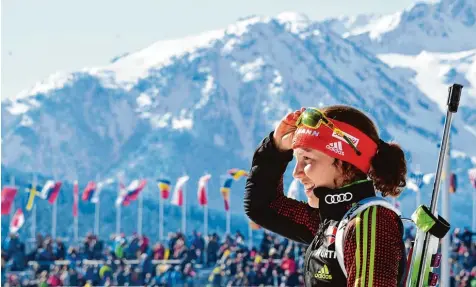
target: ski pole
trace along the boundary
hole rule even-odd
[[[429,210],[434,217],[438,217],[436,209],[437,209],[438,198],[440,189],[441,176],[443,168],[449,136],[452,120],[453,113],[457,112],[463,86],[458,84],[453,84],[449,89],[449,93],[447,103],[447,112],[445,122],[443,137],[441,142],[437,168],[433,189],[430,210]],[[413,263],[418,264],[418,273],[417,280],[411,283],[417,283],[417,287],[422,287],[435,284],[436,286],[436,282],[425,282],[425,278],[429,279],[429,281],[435,281],[435,279],[431,277],[427,277],[426,274],[430,270],[425,270],[427,266],[428,254],[427,254],[430,243],[431,237],[435,237],[429,232],[425,232],[422,250],[420,255],[422,260]],[[449,230],[449,223],[446,232]]]

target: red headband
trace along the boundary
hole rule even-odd
[[[304,126],[298,127],[294,134],[293,143],[292,148],[308,148],[315,149],[335,158],[351,163],[362,171],[367,174],[370,168],[372,158],[375,154],[377,150],[377,144],[365,134],[356,128],[348,124],[336,120],[332,120],[335,126],[341,130],[353,143],[361,153],[361,156],[357,155],[356,151],[347,142],[344,138],[338,135],[330,128],[322,124],[317,128],[311,128]]]

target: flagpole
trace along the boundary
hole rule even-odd
[[[120,234],[121,224],[121,205],[120,205],[116,207],[116,233],[117,235]]]
[[[51,234],[52,232],[52,238],[55,239],[56,239],[57,221],[57,197],[53,204],[52,211],[52,229]],[[55,173],[54,175],[54,180],[55,184],[57,180],[57,177]]]
[[[120,233],[120,228],[121,212],[121,208],[122,202],[120,205],[116,206],[116,235],[119,235]],[[118,180],[118,197],[121,196],[121,186],[122,180],[121,175],[119,175],[117,176]]]
[[[421,187],[421,182],[416,182],[418,189],[416,193],[416,208],[418,208],[421,204],[421,190],[420,185]],[[420,174],[420,166],[421,165],[417,164],[416,169],[416,173],[419,174]],[[421,180],[423,180],[422,177]]]
[[[139,195],[138,206],[138,234],[141,235],[142,235],[142,220],[143,202],[143,194],[142,191]]]
[[[116,204],[116,235],[119,235],[121,232],[121,225],[122,201],[121,203],[118,207]],[[118,197],[121,196],[121,192],[122,192],[121,188],[121,184],[124,184],[124,172],[122,171],[117,174],[118,184]]]
[[[208,233],[208,201],[206,205],[204,205],[204,235],[205,237]]]
[[[74,241],[77,242],[78,242],[78,216],[75,216],[74,219]]]
[[[94,233],[97,237],[98,236],[99,230],[99,207],[100,209],[99,202],[100,204],[99,198],[98,200],[95,204],[95,216]]]
[[[76,179],[73,183],[73,215],[74,225],[73,227],[74,237],[73,239],[76,244],[78,241],[78,227],[79,207],[79,184],[77,180]],[[74,214],[74,210],[76,209],[76,214]]]
[[[15,196],[12,201],[9,217],[8,216],[10,223],[12,220],[16,210],[15,209],[15,200],[16,196]],[[10,184],[14,189],[15,187],[15,179],[13,175],[11,175],[10,178]]]
[[[32,217],[32,223],[31,227],[32,239],[34,241],[36,237],[36,204],[33,204]],[[33,180],[32,187],[35,191],[36,190],[37,182],[37,177],[36,172],[33,176]],[[36,197],[36,194],[35,195]]]
[[[231,234],[231,197],[229,193],[228,200],[228,207],[229,207],[226,214],[226,234]]]
[[[55,239],[56,237],[57,218],[56,216],[57,214],[57,201],[55,200],[54,204],[53,202],[52,213],[52,238]]]
[[[10,217],[13,217],[13,215],[15,212],[15,200],[16,196],[15,196],[12,202],[10,212]],[[10,184],[14,189],[15,187],[15,178],[12,174],[10,177]]]
[[[100,198],[99,194],[97,194],[97,201],[95,204],[95,222],[94,229],[94,233],[99,239],[99,221],[100,203]],[[96,193],[100,193],[99,186],[99,176],[96,176]]]
[[[186,215],[187,217],[186,209],[187,203],[186,198],[186,191],[185,184],[182,185],[183,196],[182,213],[182,231],[185,236],[186,232]]]
[[[164,200],[162,194],[162,192],[159,196],[159,241],[162,241],[164,237],[163,238],[164,228],[164,223],[163,219],[164,211]]]
[[[449,192],[451,183],[450,146],[451,146],[450,139],[450,132],[448,138],[448,142],[446,150],[445,164],[445,169],[446,177],[444,181],[445,187],[443,190],[442,198],[442,217],[450,223],[450,196]],[[441,247],[441,286],[450,286],[449,260],[449,244],[450,246],[449,238],[450,234],[446,234],[446,236],[442,238]]]

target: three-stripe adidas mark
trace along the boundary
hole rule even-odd
[[[336,141],[338,142],[334,142],[327,145],[326,148],[338,154],[343,155],[344,155],[344,152],[342,146],[342,142],[340,141]]]
[[[324,265],[318,272],[314,274],[314,277],[319,279],[332,280],[332,276],[329,272],[327,265]]]

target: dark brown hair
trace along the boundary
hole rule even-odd
[[[371,168],[368,175],[361,171],[353,165],[347,162],[342,162],[342,168],[344,176],[344,185],[358,180],[365,179],[368,177],[373,180],[375,188],[382,193],[382,196],[398,196],[402,191],[406,184],[406,176],[407,170],[405,156],[403,151],[399,145],[395,143],[386,143],[381,141],[376,127],[370,118],[360,111],[350,106],[335,105],[320,109],[329,118],[344,122],[353,126],[364,133],[377,143],[378,149],[376,154],[371,161]]]

